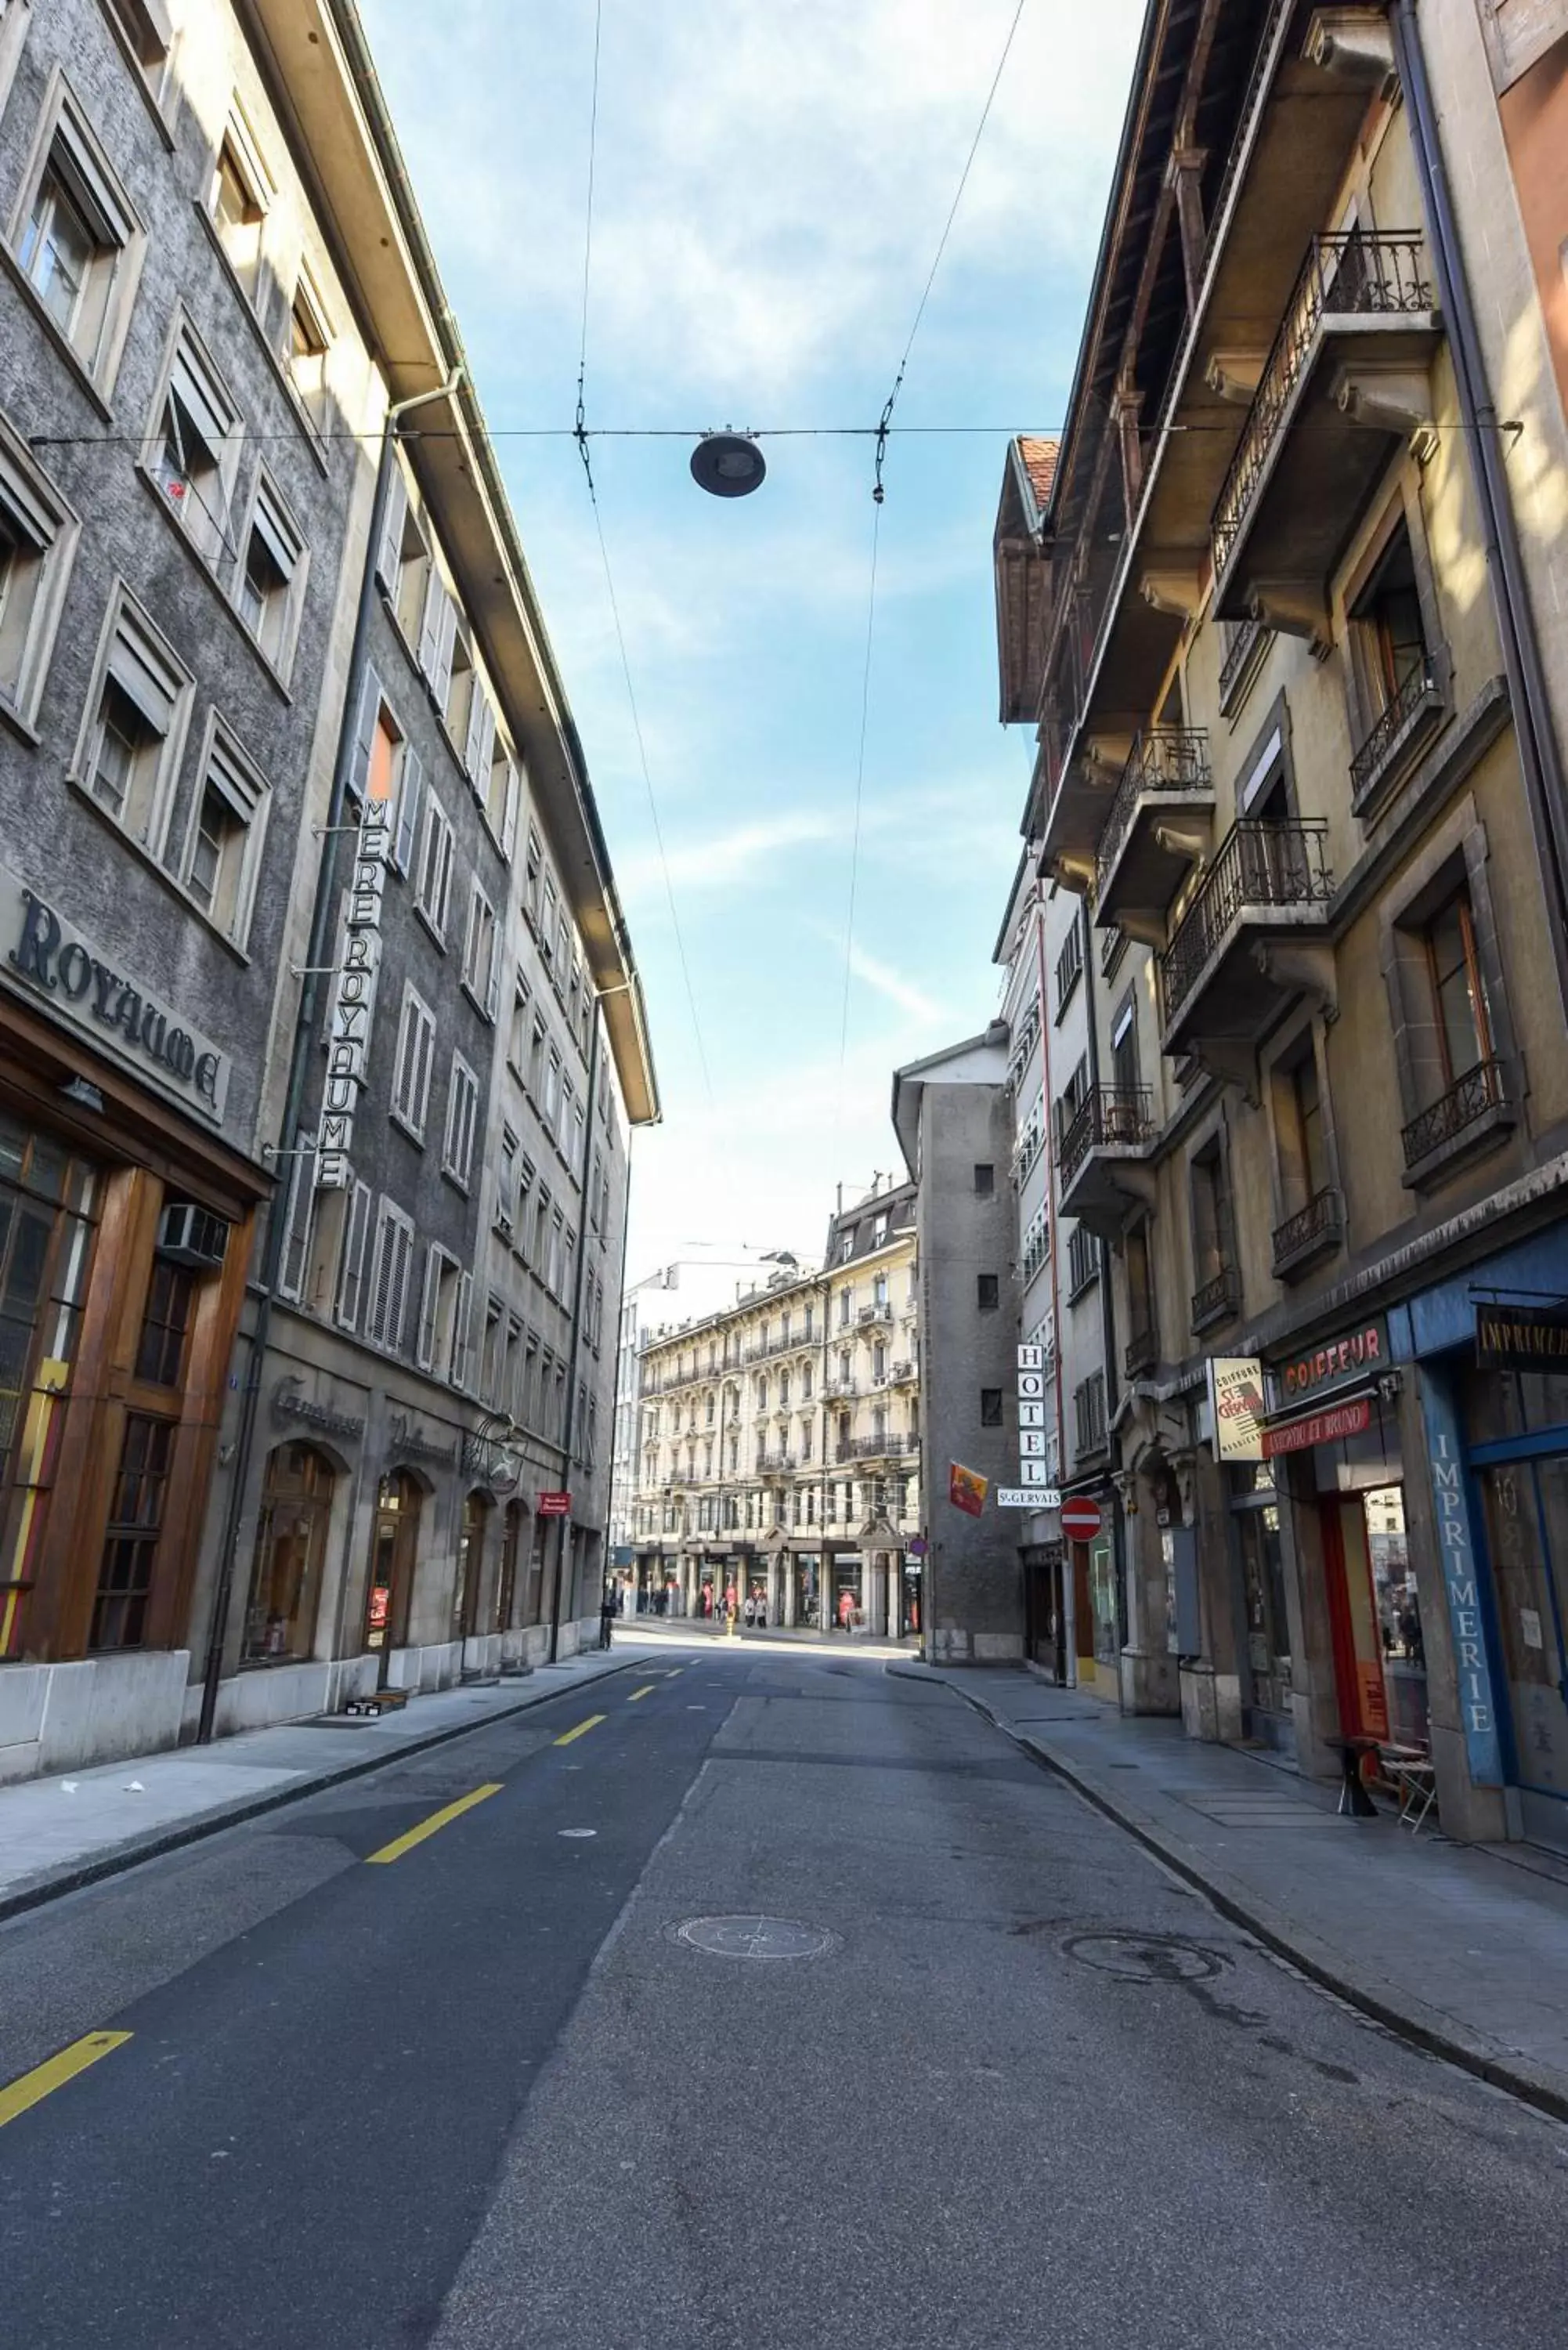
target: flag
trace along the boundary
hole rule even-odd
[[[979,1517],[982,1513],[988,1488],[988,1481],[975,1472],[956,1463],[950,1465],[950,1500],[954,1506],[969,1514]]]

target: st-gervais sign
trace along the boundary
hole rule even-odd
[[[1039,1511],[1055,1511],[1060,1509],[1062,1498],[1060,1490],[1050,1486],[1012,1488],[998,1486],[994,1498],[998,1508]]]

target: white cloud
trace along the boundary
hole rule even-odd
[[[940,1005],[891,965],[874,957],[856,941],[849,950],[848,965],[851,974],[918,1021],[935,1024],[943,1017]]]
[[[763,868],[773,868],[786,850],[842,837],[845,828],[841,820],[805,810],[798,814],[745,825],[710,838],[679,843],[666,850],[670,880],[677,891],[735,886]],[[620,881],[627,897],[664,887],[664,868],[656,851],[631,858],[620,868]]]

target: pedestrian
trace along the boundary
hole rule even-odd
[[[755,1605],[753,1596],[749,1594],[744,1605],[744,1619],[746,1627],[749,1631],[753,1627],[755,1619]]]
[[[852,1630],[855,1610],[855,1604],[852,1592],[846,1588],[840,1595],[837,1612],[841,1629],[847,1634]]]
[[[609,1649],[611,1646],[612,1630],[616,1609],[616,1597],[613,1586],[607,1586],[604,1588],[599,1614],[599,1645],[602,1649]]]

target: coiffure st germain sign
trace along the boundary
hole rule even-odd
[[[1284,1409],[1305,1399],[1319,1397],[1345,1386],[1378,1377],[1390,1367],[1386,1326],[1378,1316],[1345,1334],[1289,1357],[1271,1367],[1270,1377],[1274,1409]]]

